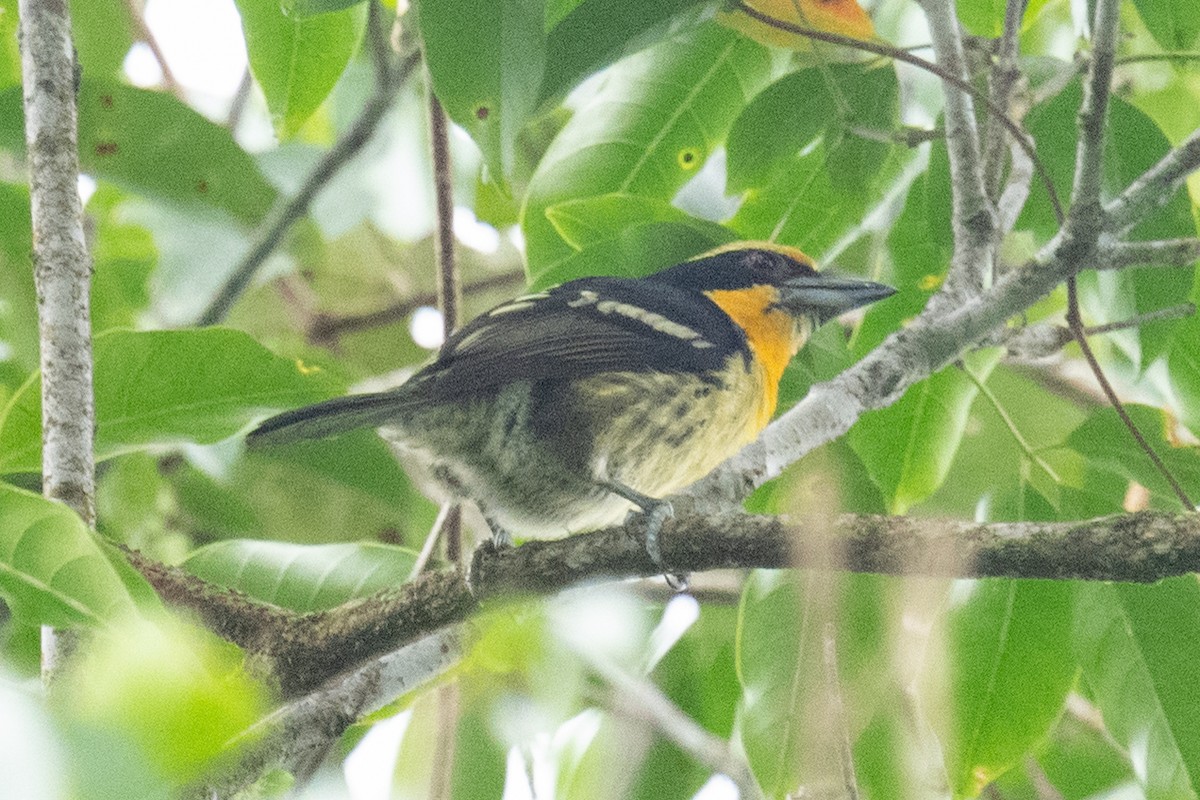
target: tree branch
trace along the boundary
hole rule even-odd
[[[1011,112],[1013,93],[1021,76],[1018,61],[1020,28],[1026,6],[1025,0],[1007,0],[1005,11],[1004,24],[994,65],[989,74],[989,99],[993,105]],[[998,200],[1000,184],[1003,174],[1007,135],[1003,126],[993,115],[988,115],[985,122],[983,151],[984,155],[984,178],[989,197]]]
[[[1150,267],[1177,268],[1191,266],[1200,258],[1200,238],[1181,238],[1175,239],[1140,242],[1119,242],[1101,245],[1098,260],[1091,268],[1097,270],[1112,270],[1133,267]]]
[[[77,75],[67,0],[18,0],[25,127],[29,172],[35,283],[38,305],[42,416],[42,488],[45,496],[65,503],[91,527],[95,526],[95,497],[93,365],[89,297],[92,265],[85,241],[82,206],[79,191],[77,112],[75,101]],[[69,654],[75,636],[42,627],[42,676],[48,686]]]
[[[367,101],[354,124],[314,168],[294,197],[281,200],[264,220],[248,253],[235,268],[211,302],[196,323],[203,326],[217,324],[224,319],[235,302],[249,286],[269,256],[276,250],[291,227],[305,215],[313,199],[337,172],[356,155],[370,139],[383,116],[419,61],[419,54],[413,53],[396,64],[389,62],[381,69],[378,58],[375,90]],[[369,35],[374,35],[377,24],[369,27]],[[376,2],[372,0],[368,7],[375,10]],[[376,19],[379,13],[372,11],[371,19]]]
[[[996,222],[995,214],[984,182],[979,139],[971,93],[961,90],[959,83],[943,82],[945,123],[952,187],[952,225],[954,232],[954,251],[943,291],[933,300],[934,304],[959,302],[982,291],[992,281]],[[938,65],[963,82],[968,79],[956,15],[950,0],[919,0],[927,18]]]
[[[1104,207],[1106,231],[1115,236],[1120,236],[1139,223],[1152,212],[1166,205],[1171,200],[1190,174],[1200,168],[1200,129],[1196,129],[1183,143],[1171,151],[1135,181],[1119,196]]]

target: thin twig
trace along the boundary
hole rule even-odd
[[[730,743],[712,734],[685,713],[649,680],[637,677],[600,657],[591,655],[581,648],[576,650],[610,687],[611,704],[618,712],[635,717],[653,725],[662,735],[701,764],[732,779],[738,788],[741,798],[762,798],[745,760],[737,755]]]
[[[1200,51],[1174,51],[1170,52],[1132,55],[1116,58],[1115,66],[1122,66],[1139,63],[1169,61],[1200,61]]]
[[[225,123],[231,134],[235,135],[248,102],[253,85],[253,78],[248,66],[244,71],[230,104]]]
[[[307,333],[310,342],[321,344],[331,343],[340,336],[402,321],[420,307],[436,305],[438,298],[436,292],[426,292],[397,302],[385,308],[363,314],[336,317],[325,315],[316,315]],[[463,289],[464,296],[501,289],[514,289],[525,285],[524,272],[514,270],[490,276],[465,285]]]
[[[172,95],[181,100],[186,101],[186,94],[174,75],[164,54],[155,37],[146,22],[143,13],[143,9],[137,0],[125,0],[125,5],[130,22],[134,27],[138,37],[147,45],[158,65],[162,75],[163,85]]]
[[[1011,99],[1021,75],[1018,64],[1019,36],[1027,0],[1007,0],[1003,30],[994,64],[989,76],[989,100],[996,106],[1011,111]],[[984,134],[984,176],[989,196],[998,201],[1006,149],[1006,133],[998,120],[992,115],[987,116]]]
[[[1067,282],[1068,294],[1068,307],[1067,322],[1084,357],[1099,383],[1104,394],[1141,450],[1145,453],[1158,472],[1161,474],[1176,496],[1187,510],[1194,512],[1197,508],[1173,474],[1136,426],[1111,384],[1104,375],[1097,359],[1087,339],[1079,312],[1077,282],[1073,275]]]
[[[1180,187],[1189,175],[1200,167],[1200,129],[1196,129],[1186,140],[1166,154],[1163,158],[1126,188],[1118,197],[1105,206],[1105,231],[1114,236],[1119,236],[1141,221],[1150,212],[1165,205],[1172,200]]]
[[[1189,302],[1144,313],[1127,319],[1109,323],[1084,327],[1084,333],[1089,336],[1140,327],[1151,322],[1192,316],[1196,311],[1196,306]]]
[[[235,302],[248,287],[261,267],[280,244],[291,227],[305,215],[314,197],[345,164],[356,155],[372,136],[381,120],[419,60],[419,54],[413,53],[399,63],[377,73],[375,90],[367,101],[354,124],[321,160],[294,197],[280,201],[263,222],[248,253],[236,267],[198,320],[197,325],[213,325],[223,320]],[[370,15],[369,36],[379,36],[378,12],[373,10]],[[367,7],[376,10],[377,3],[372,0]]]
[[[1139,242],[1120,242],[1106,245],[1101,248],[1100,261],[1092,268],[1098,270],[1111,270],[1128,268],[1132,266],[1145,267],[1178,268],[1192,266],[1200,257],[1200,238],[1185,238]]]

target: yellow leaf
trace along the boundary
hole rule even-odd
[[[869,40],[874,38],[875,32],[870,18],[855,0],[742,0],[730,10],[721,12],[716,16],[719,22],[763,44],[795,50],[807,50],[811,48],[810,40],[806,37],[774,25],[747,12],[747,7],[758,14],[783,24],[831,32],[858,39]]]

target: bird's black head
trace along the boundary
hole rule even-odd
[[[722,247],[652,275],[650,279],[701,292],[747,289],[760,286],[774,287],[779,291],[774,305],[798,316],[808,316],[820,324],[844,312],[885,298],[896,292],[892,287],[868,281],[821,274],[817,269],[813,260],[797,248],[763,242],[737,242]]]

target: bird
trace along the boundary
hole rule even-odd
[[[487,521],[496,547],[511,544],[513,533],[522,538],[553,538],[621,523],[633,512],[646,516],[646,551],[662,567],[658,532],[673,512],[668,498],[703,477],[758,436],[775,413],[783,370],[817,327],[842,313],[894,295],[893,287],[871,281],[822,273],[801,249],[772,243],[743,241],[731,243],[641,278],[601,276],[580,278],[497,305],[450,335],[433,359],[400,386],[384,391],[349,395],[270,416],[246,436],[248,447],[330,436],[370,426],[403,453],[421,463],[452,497],[473,500]]]

